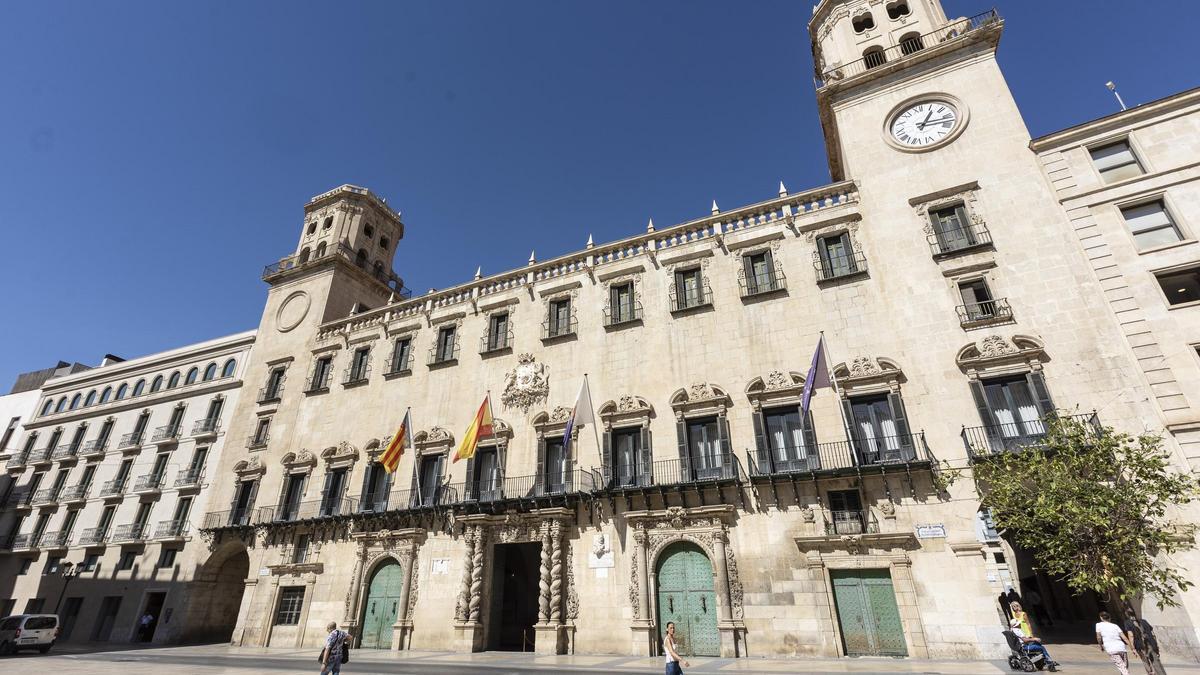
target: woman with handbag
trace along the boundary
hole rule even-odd
[[[329,633],[325,641],[325,645],[318,658],[322,666],[321,675],[340,675],[340,666],[348,660],[346,652],[351,637],[347,632],[339,630],[336,622],[329,622],[327,629]]]

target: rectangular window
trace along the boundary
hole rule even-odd
[[[961,317],[965,322],[976,321],[982,321],[996,317],[997,313],[997,307],[986,281],[982,279],[959,282],[960,297],[963,303]]]
[[[20,563],[20,566],[18,571],[18,575],[27,575],[31,569],[34,559],[30,558],[23,558]]]
[[[369,371],[370,351],[369,347],[362,347],[355,350],[352,357],[350,368],[347,374],[347,383],[355,383],[365,381],[369,376]]]
[[[446,326],[439,329],[436,349],[435,362],[440,363],[451,361],[455,358],[456,346],[456,338],[457,330],[455,326]]]
[[[303,491],[305,480],[305,474],[291,474],[286,478],[284,491],[281,498],[280,520],[292,520],[296,515],[299,509],[300,502],[303,496]]]
[[[116,505],[110,505],[105,507],[97,524],[97,530],[99,534],[104,535],[107,533],[115,514]]]
[[[97,450],[102,450],[106,447],[109,440],[114,423],[112,420],[106,420],[103,424],[97,438],[96,444]]]
[[[100,554],[98,553],[87,553],[80,564],[80,570],[83,572],[92,572],[96,570],[98,565]]]
[[[419,483],[418,488],[422,506],[431,506],[435,504],[441,476],[441,464],[443,455],[438,454],[434,455],[425,455],[421,457],[418,478]]]
[[[494,314],[489,317],[489,323],[486,347],[486,351],[495,351],[505,349],[509,347],[509,316],[507,312]]]
[[[763,419],[766,444],[776,471],[802,471],[816,468],[819,459],[815,448],[809,446],[799,408],[794,407],[763,410]],[[810,456],[813,463],[810,467]]]
[[[391,368],[390,372],[397,373],[409,371],[411,367],[410,361],[411,353],[411,338],[406,337],[395,341],[392,355]]]
[[[146,524],[149,520],[149,516],[152,508],[152,503],[141,503],[138,507],[135,517],[134,523],[139,533],[144,533]]]
[[[771,252],[767,250],[743,256],[743,272],[745,276],[745,295],[751,295],[772,291],[778,288]]]
[[[9,442],[14,434],[20,420],[20,417],[13,417],[4,432],[2,437],[0,437],[0,451],[6,450]]]
[[[848,233],[844,232],[839,234],[820,238],[818,242],[818,250],[820,258],[821,272],[821,279],[831,279],[857,273],[859,269],[850,238]]]
[[[182,406],[178,406],[173,409],[168,425],[172,436],[177,436],[181,428],[182,420],[184,413],[184,409]]]
[[[697,267],[685,270],[679,270],[675,272],[674,289],[676,295],[675,310],[682,310],[700,306],[707,303],[701,268]]]
[[[322,492],[321,515],[326,516],[338,515],[342,509],[341,498],[346,481],[347,469],[327,470],[324,488]]]
[[[280,590],[274,625],[298,625],[304,598],[304,586],[285,587]]]
[[[123,551],[120,556],[116,568],[118,571],[129,570],[133,569],[137,555],[135,551]]]
[[[563,439],[559,438],[548,438],[545,442],[545,453],[543,473],[543,483],[547,494],[558,494],[564,492],[566,485],[566,457],[564,452]]]
[[[313,375],[310,382],[310,391],[321,391],[327,389],[329,384],[328,380],[332,365],[332,356],[324,356],[317,359],[314,364]]]
[[[723,451],[719,429],[719,420],[716,416],[687,420],[687,443],[692,475],[688,479],[695,480],[713,479],[722,477],[725,464],[731,460]]]
[[[900,404],[898,395],[859,396],[849,399],[851,429],[857,462],[863,465],[871,465],[898,461],[911,458],[912,440],[908,433],[907,425],[901,416],[903,412],[896,409]]]
[[[77,521],[79,511],[77,508],[72,510],[68,511],[60,530],[64,538],[68,538],[74,527]]]
[[[259,419],[256,425],[254,434],[252,435],[250,447],[262,447],[266,445],[269,439],[269,435],[271,420],[270,416]]]
[[[991,419],[995,421],[994,435],[998,435],[1004,439],[1036,439],[1044,435],[1045,429],[1041,420],[1042,416],[1027,377],[1018,376],[1010,378],[987,380],[983,381],[984,395]]]
[[[610,325],[620,324],[636,320],[638,318],[635,313],[633,284],[630,282],[617,284],[610,287]]]
[[[1171,217],[1163,200],[1159,199],[1134,206],[1121,207],[1121,212],[1135,240],[1138,249],[1143,250],[1177,242],[1182,239],[1181,233]]]
[[[832,533],[842,535],[851,534],[862,534],[865,530],[865,520],[862,508],[861,497],[857,490],[840,490],[838,491],[829,491],[827,495],[831,516]]]
[[[149,423],[150,413],[146,412],[141,414],[138,418],[132,435],[132,442],[135,444],[140,441]]]
[[[60,570],[62,559],[60,556],[52,556],[47,559],[47,562],[43,572],[43,575],[57,574]]]
[[[301,534],[297,536],[292,552],[291,561],[294,564],[302,564],[306,562],[310,543],[310,534]]]
[[[1181,271],[1157,274],[1156,277],[1170,305],[1179,305],[1200,300],[1200,267]]]
[[[254,502],[254,498],[257,488],[258,481],[243,481],[239,483],[238,488],[233,504],[232,512],[230,515],[230,525],[244,525],[248,524],[249,518],[249,514]]]
[[[1123,140],[1091,149],[1089,151],[1096,167],[1105,183],[1112,183],[1143,174],[1144,172],[1128,141]]]
[[[501,497],[500,470],[496,449],[492,448],[480,448],[477,452],[475,459],[475,483],[477,499],[481,501],[492,501]]]
[[[625,487],[637,485],[639,474],[648,471],[648,467],[642,468],[638,466],[641,447],[642,428],[638,427],[614,429],[612,433],[612,460],[614,464],[614,479],[617,486]]]
[[[164,548],[160,551],[160,555],[156,566],[159,568],[171,568],[175,563],[177,549],[171,548]]]
[[[947,253],[968,248],[975,246],[981,242],[977,233],[971,225],[964,206],[959,204],[929,210],[939,253]]]
[[[574,330],[572,322],[571,300],[567,298],[552,301],[549,306],[547,337],[557,337],[572,334]]]
[[[267,383],[261,398],[262,401],[270,401],[279,400],[285,378],[285,369],[282,367],[275,367],[269,374]]]
[[[207,429],[215,429],[221,415],[223,409],[224,399],[220,398],[215,398],[210,403],[204,419],[208,422]]]

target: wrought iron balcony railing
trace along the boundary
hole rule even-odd
[[[642,320],[642,305],[640,301],[633,301],[606,305],[603,311],[603,319],[605,327],[614,327],[637,322]]]
[[[87,483],[81,483],[64,488],[62,492],[59,496],[59,501],[64,502],[69,502],[85,500],[88,492],[91,486]]]
[[[1042,447],[1049,421],[1048,417],[1032,417],[1025,419],[1016,419],[998,424],[962,428],[961,434],[969,457],[972,461],[992,455],[1034,449]],[[1059,417],[1068,417],[1085,424],[1097,435],[1104,433],[1096,412]]]
[[[33,464],[50,462],[55,449],[55,446],[46,446],[46,447],[32,451],[29,456],[28,461]]]
[[[542,322],[542,340],[552,340],[575,335],[577,331],[578,322],[573,308],[568,318],[562,319],[547,319]]]
[[[34,493],[30,502],[33,506],[37,506],[55,503],[57,500],[59,488],[53,487],[39,489]]]
[[[208,418],[203,418],[194,423],[191,434],[194,437],[214,436],[218,433],[220,426],[220,419],[216,418],[212,419]]]
[[[944,257],[986,246],[991,245],[992,239],[986,225],[982,223],[969,222],[958,227],[938,229],[926,236],[928,240],[934,257]]]
[[[139,431],[135,431],[122,435],[118,448],[122,449],[138,447],[141,443],[145,432]]]
[[[11,550],[22,550],[34,548],[36,544],[36,540],[34,534],[30,533],[16,534],[11,541]]]
[[[188,524],[188,520],[170,520],[160,521],[157,525],[153,538],[157,540],[166,539],[179,538],[183,537],[187,534]]]
[[[353,497],[334,498],[291,503],[285,503],[277,507],[273,506],[260,507],[255,518],[256,522],[269,523],[294,522],[349,515],[355,513],[356,501]]]
[[[69,546],[70,538],[70,531],[55,531],[42,534],[39,543],[39,548],[65,548]]]
[[[25,453],[18,453],[9,458],[6,464],[6,468],[11,469],[22,467],[26,464],[28,459]]]
[[[936,30],[917,37],[907,39],[896,45],[887,48],[867,53],[862,59],[828,68],[815,78],[815,84],[818,89],[840,82],[845,81],[886,64],[902,60],[912,55],[940,44],[955,40],[990,25],[998,24],[1001,20],[995,9],[971,17],[952,22]]]
[[[365,363],[357,364],[353,364],[346,369],[342,382],[343,386],[348,387],[363,384],[369,381],[371,370],[371,364],[369,358]]]
[[[55,460],[64,460],[74,458],[79,449],[79,445],[72,443],[67,444],[61,444],[54,449],[51,459]]]
[[[186,488],[199,486],[202,480],[204,471],[202,467],[191,467],[193,468],[181,469],[178,473],[174,483],[174,488]]]
[[[407,350],[398,355],[394,354],[389,363],[389,369],[383,374],[386,376],[405,374],[411,373],[412,363],[413,359],[411,350]]]
[[[99,495],[102,497],[110,497],[123,494],[128,480],[127,478],[116,478],[105,482],[101,488]]]
[[[769,447],[760,452],[747,452],[750,478],[801,473],[836,472],[841,470],[866,467],[885,467],[891,465],[909,465],[932,461],[923,431],[912,434],[857,438],[850,441],[820,443],[809,446],[792,444],[779,447]]]
[[[1013,321],[1013,314],[1011,308],[1006,298],[998,298],[991,300],[961,305],[956,308],[960,323],[963,328]]]
[[[781,291],[786,289],[786,277],[777,261],[771,269],[747,276],[744,270],[739,270],[738,277],[741,298],[749,298]]]
[[[133,492],[137,493],[142,492],[147,492],[160,490],[164,481],[164,475],[160,473],[152,473],[139,476],[134,483]]]
[[[814,261],[817,281],[824,282],[856,276],[867,272],[867,263],[864,252],[855,251],[844,255],[822,257]]]
[[[86,529],[82,532],[77,543],[81,546],[96,546],[104,543],[108,529],[98,527]]]
[[[511,348],[514,341],[514,329],[510,326],[501,331],[494,331],[489,327],[487,334],[483,335],[480,340],[480,354],[489,354],[503,351]]]
[[[713,302],[712,292],[707,278],[703,278],[700,287],[678,288],[677,284],[671,283],[668,293],[671,312],[678,312],[711,306]]]
[[[268,386],[263,387],[259,390],[257,402],[264,403],[280,401],[286,379],[286,375],[280,375],[277,379],[273,380]]]
[[[4,507],[20,507],[29,506],[29,504],[32,494],[28,486],[23,486],[19,487],[15,487],[10,493],[4,503]]]
[[[253,513],[253,508],[237,509],[206,513],[201,529],[204,530],[211,530],[229,527],[245,527],[250,525]]]
[[[180,426],[168,424],[156,428],[151,439],[153,443],[165,444],[177,441],[181,432]]]
[[[456,363],[458,359],[460,347],[459,340],[456,338],[451,346],[447,347],[440,345],[436,345],[430,349],[429,356],[428,365],[433,366],[445,364]]]
[[[461,483],[449,486],[447,497],[454,499],[456,503],[485,503],[511,501],[541,500],[593,492],[596,488],[596,476],[592,471],[584,469],[571,469],[545,473],[541,475],[529,475],[510,477],[481,478],[469,484]]]
[[[265,432],[257,432],[250,435],[247,439],[247,449],[254,449],[266,447],[269,441],[270,436],[269,431]]]
[[[111,538],[112,543],[130,543],[144,541],[146,536],[146,523],[133,523],[118,525]]]
[[[868,510],[841,510],[841,511],[828,511],[825,526],[826,535],[859,535],[879,532],[878,524]]]
[[[107,439],[103,438],[99,438],[86,442],[83,446],[80,454],[85,457],[104,454],[107,444]]]

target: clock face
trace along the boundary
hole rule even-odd
[[[956,128],[960,121],[958,111],[951,104],[941,101],[925,101],[916,103],[899,112],[893,119],[890,126],[891,133],[896,142],[906,147],[919,148],[931,146],[947,138]]]

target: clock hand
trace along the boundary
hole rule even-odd
[[[932,115],[932,109],[931,109],[923,122],[918,124],[918,129],[923,130]]]
[[[939,123],[952,120],[955,118],[952,116],[948,116],[946,117],[932,120],[928,120],[921,125],[923,129],[923,127],[929,124]]]

